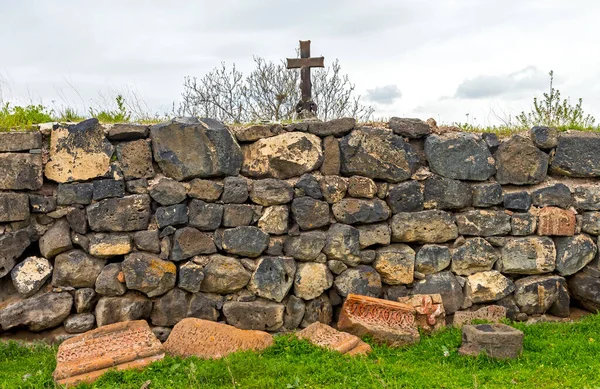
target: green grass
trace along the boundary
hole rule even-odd
[[[496,361],[483,356],[475,358],[460,356],[457,352],[460,342],[460,330],[449,329],[430,337],[422,337],[421,344],[405,349],[393,349],[379,346],[367,357],[345,357],[333,352],[328,352],[288,336],[277,337],[274,346],[261,353],[241,352],[220,360],[181,359],[168,357],[140,371],[110,372],[91,385],[82,385],[77,388],[125,388],[139,389],[148,379],[152,382],[150,389],[165,388],[286,388],[503,388],[600,388],[600,316],[594,314],[576,323],[546,323],[529,326],[517,323],[516,327],[525,332],[524,351],[520,359],[509,361]],[[12,342],[0,342],[0,388],[56,388],[50,375],[54,369],[56,348],[41,345],[25,346]]]

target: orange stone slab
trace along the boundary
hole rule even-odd
[[[376,342],[386,344],[392,347],[396,347],[419,342],[420,338],[416,321],[416,311],[411,305],[359,295],[349,294],[342,307],[337,326],[339,330],[348,332],[359,337],[370,335]]]
[[[416,311],[416,318],[417,326],[422,329],[425,333],[429,334],[445,327],[445,310],[443,306],[442,298],[440,294],[418,294],[410,296],[398,298],[398,302],[412,306]]]
[[[573,211],[548,206],[541,209],[538,214],[538,219],[537,234],[545,236],[572,236],[575,234],[576,224],[576,217]]]
[[[473,321],[478,320],[484,320],[488,322],[494,323],[498,323],[502,319],[506,319],[506,308],[498,305],[490,305],[481,308],[475,311],[459,311],[455,312],[452,323],[453,327],[461,328],[464,325],[468,325],[473,324]]]
[[[155,337],[145,320],[122,322],[104,326],[69,339],[62,343],[59,347],[57,355],[57,366],[53,374],[55,381],[61,385],[73,386],[84,382],[91,383],[107,371],[111,369],[121,370],[144,367],[154,361],[164,358],[164,351],[160,341]]]
[[[251,350],[258,351],[265,349],[273,344],[273,336],[263,331],[251,330],[242,330],[232,326],[211,321],[192,318],[185,318],[176,324],[173,329],[164,345],[166,352],[174,356],[187,357],[194,356],[206,359],[216,359],[224,357],[232,353],[239,351]]]
[[[351,355],[367,354],[371,351],[371,347],[357,336],[344,332],[339,331],[321,322],[315,322],[304,329],[296,333],[296,336],[301,339],[305,339],[317,346],[340,352],[341,353]]]

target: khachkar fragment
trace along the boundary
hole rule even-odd
[[[59,346],[57,357],[57,367],[53,374],[54,380],[60,385],[73,386],[83,382],[91,383],[110,369],[122,370],[143,367],[153,362],[164,358],[164,351],[161,343],[155,336],[145,320],[137,320],[112,324],[85,333],[67,340]]]
[[[194,356],[206,359],[216,359],[224,357],[232,353],[239,351],[251,350],[258,351],[265,349],[273,344],[273,336],[263,331],[251,330],[242,330],[232,326],[211,321],[193,318],[186,318],[176,324],[164,345],[166,351],[172,356],[187,357]]]
[[[470,324],[476,320],[483,320],[488,322],[497,323],[501,320],[506,318],[507,311],[505,307],[497,305],[489,305],[474,311],[459,311],[455,312],[453,319],[452,325],[459,328],[466,324]]]
[[[416,311],[411,305],[359,295],[349,294],[343,305],[337,325],[339,330],[345,331],[360,337],[368,335],[373,338],[376,342],[385,344],[392,347],[396,347],[419,342],[420,336],[417,328]]]
[[[462,345],[459,351],[460,354],[465,355],[477,356],[483,352],[491,358],[502,359],[517,358],[522,352],[524,333],[521,331],[504,324],[481,324],[479,325],[465,325],[462,330]]]
[[[414,307],[416,311],[416,318],[417,326],[423,330],[424,332],[429,334],[445,327],[445,312],[441,295],[439,294],[418,294],[410,296],[398,298],[398,302]]]
[[[320,322],[315,322],[296,334],[298,338],[307,340],[314,345],[336,351],[348,355],[365,355],[371,352],[371,347],[357,336],[345,332],[339,331],[327,325]]]

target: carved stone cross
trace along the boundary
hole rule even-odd
[[[300,58],[287,59],[287,69],[301,68],[301,89],[302,97],[300,102],[296,106],[296,112],[299,114],[303,112],[308,112],[315,114],[317,110],[317,106],[312,99],[312,86],[310,74],[310,69],[313,67],[324,67],[324,57],[320,57],[310,58],[310,46],[311,40],[300,41]]]

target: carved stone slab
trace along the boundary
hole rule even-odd
[[[420,338],[415,317],[416,311],[411,305],[359,295],[349,294],[343,305],[337,325],[339,330],[345,331],[360,337],[367,335],[371,336],[376,342],[386,344],[392,347],[396,347],[419,342]]]
[[[492,358],[503,359],[516,358],[522,353],[524,333],[512,327],[502,324],[482,324],[478,325],[465,325],[462,330],[462,345],[458,351],[462,355],[478,356],[481,352]]]
[[[459,311],[455,312],[453,320],[453,326],[459,328],[467,324],[471,324],[475,320],[484,320],[489,322],[496,323],[502,319],[506,318],[506,308],[498,305],[489,305],[491,306],[486,306],[475,311]]]
[[[445,327],[445,310],[442,302],[442,298],[440,294],[418,294],[410,296],[398,298],[398,302],[412,306],[416,311],[416,321],[418,327],[428,334]]]
[[[538,216],[538,221],[537,234],[540,235],[567,236],[572,236],[575,234],[576,220],[575,214],[571,211],[555,207],[548,206],[540,209]]]
[[[357,336],[344,332],[339,331],[327,325],[320,322],[315,322],[297,333],[296,336],[301,339],[305,339],[317,346],[340,352],[340,353],[350,355],[365,355],[371,352],[371,347]]]
[[[209,359],[216,359],[224,357],[234,352],[248,350],[260,351],[272,345],[273,343],[273,337],[266,332],[253,330],[242,330],[232,326],[211,321],[192,318],[186,318],[176,324],[164,345],[165,349],[170,355],[184,357],[196,356],[200,358]]]
[[[52,376],[59,385],[73,386],[83,382],[93,382],[108,370],[114,368],[118,370],[140,368],[163,358],[165,354],[160,341],[155,337],[146,321],[140,320],[111,324],[85,333],[67,340],[59,346],[57,357],[57,366]]]

